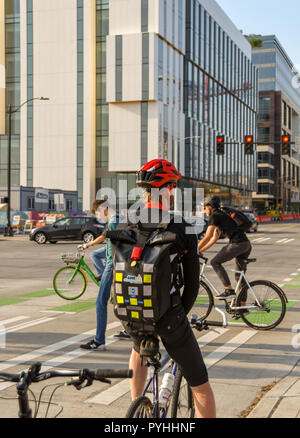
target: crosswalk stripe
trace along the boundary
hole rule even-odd
[[[20,316],[16,317],[8,319],[1,321],[0,320],[0,325],[4,325],[9,324],[15,322],[16,322],[29,318],[28,316]]]
[[[286,244],[295,240],[296,239],[289,239],[284,242],[282,243],[285,244]]]
[[[75,343],[82,341],[87,338],[95,335],[95,329],[89,331],[69,338],[63,341],[47,346],[41,348],[33,351],[11,359],[5,362],[0,363],[0,371],[3,371],[14,366],[19,365],[23,363],[35,360],[40,357],[69,346]],[[47,369],[52,368],[50,367],[58,366],[75,358],[81,356],[90,352],[91,351],[79,349],[74,351],[74,350],[59,357],[53,359],[45,363],[44,365],[49,367]],[[121,323],[116,321],[107,325],[107,331],[115,328],[121,326]],[[5,389],[15,384],[8,382],[0,383],[0,391]],[[106,344],[107,345],[117,341],[117,338],[113,339],[108,338]],[[42,371],[45,371],[44,366]]]
[[[287,238],[282,239],[275,242],[277,243],[281,243],[286,241],[287,240],[289,239]]]
[[[239,334],[204,358],[207,368],[211,367],[231,353],[245,343],[250,339],[258,333],[248,330],[244,330]]]
[[[120,398],[130,391],[130,379],[125,379],[120,382],[109,388],[101,392],[95,396],[91,398],[86,400],[85,403],[91,403],[105,405],[110,405],[118,399]],[[223,328],[219,328],[210,332],[199,338],[198,343],[201,348],[206,345],[222,335],[228,331],[228,329]]]
[[[6,328],[6,333],[9,333],[18,331],[23,329],[26,328],[48,322],[55,320],[57,318],[42,318],[37,320],[31,321],[14,326],[7,329]]]

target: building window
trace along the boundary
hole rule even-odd
[[[118,35],[115,40],[116,46],[116,101],[122,101],[122,55],[123,57],[122,51],[123,53],[122,46],[122,36]]]
[[[266,122],[270,120],[270,112],[271,98],[269,97],[264,97],[259,99],[259,107],[258,122]]]
[[[54,199],[49,199],[49,203],[48,207],[50,211],[53,210],[55,210],[55,206]]]
[[[66,210],[68,211],[72,211],[72,200],[68,200],[67,198],[66,203]]]
[[[148,30],[148,0],[141,0],[142,4],[141,9],[141,24],[142,22],[141,31],[143,32],[147,32]]]
[[[142,36],[142,99],[144,100],[148,100],[149,98],[149,34],[145,32]]]
[[[144,102],[141,105],[141,166],[147,162],[148,160],[148,103]]]
[[[31,198],[28,198],[27,202],[27,206],[28,210],[34,210],[35,206],[35,200],[32,196]]]

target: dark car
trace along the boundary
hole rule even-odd
[[[49,225],[39,227],[32,230],[29,235],[29,239],[33,240],[39,244],[44,244],[48,241],[51,243],[55,243],[60,240],[79,240],[88,243],[98,236],[102,234],[105,226],[104,222],[99,222],[95,217],[89,216],[73,216],[71,217],[66,217],[58,220],[54,223]]]
[[[255,215],[253,213],[245,212],[245,211],[243,212],[251,222],[251,226],[249,230],[249,232],[257,232],[258,230],[258,222]]]

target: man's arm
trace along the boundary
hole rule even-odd
[[[83,245],[83,248],[86,249],[97,244],[99,244],[103,243],[106,239],[107,238],[103,235],[101,235],[99,236],[91,242],[87,243]]]
[[[218,227],[214,225],[210,225],[207,230],[204,238],[200,241],[198,245],[198,249],[199,253],[204,252],[216,243],[217,239],[218,240],[221,233]]]

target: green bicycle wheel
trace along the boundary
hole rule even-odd
[[[68,300],[74,300],[82,296],[86,289],[87,284],[87,280],[83,272],[79,268],[75,274],[76,266],[66,266],[57,271],[54,277],[53,282],[53,286],[56,293],[62,298]]]

